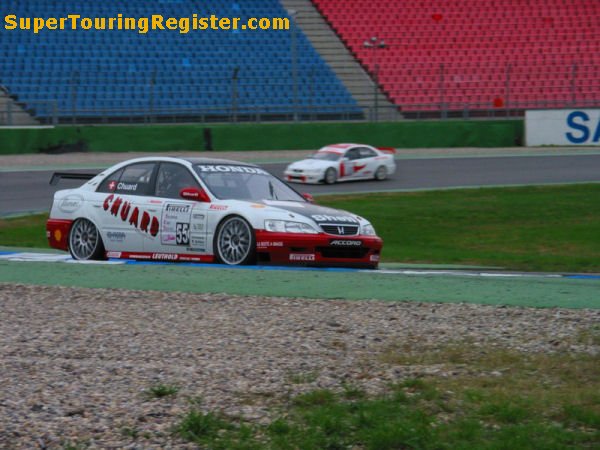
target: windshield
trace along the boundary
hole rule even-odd
[[[342,154],[326,151],[319,151],[312,156],[312,159],[322,160],[329,161],[337,161],[341,158]]]
[[[222,200],[233,199],[259,202],[265,200],[305,201],[305,199],[284,183],[264,170],[256,167],[229,165],[207,165],[200,164],[194,165],[194,169],[213,195]]]

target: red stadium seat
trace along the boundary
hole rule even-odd
[[[457,105],[467,103],[481,103],[481,108],[490,107],[494,98],[510,96],[510,102],[528,107],[571,101],[573,84],[577,92],[576,101],[583,105],[592,101],[600,102],[600,0],[503,0],[421,0],[417,2],[397,0],[312,0],[354,53],[373,75],[374,71],[373,50],[363,47],[364,41],[375,35],[386,42],[386,50],[378,50],[377,61],[382,87],[403,110],[408,110],[402,102],[412,104],[412,110],[420,103],[433,103],[424,110],[438,109],[443,87],[444,100]]]

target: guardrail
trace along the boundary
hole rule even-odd
[[[538,109],[600,108],[600,100],[548,100],[513,102],[495,105],[491,102],[470,103],[464,102],[448,102],[407,104],[391,107],[382,106],[361,108],[356,105],[324,105],[320,106],[300,105],[296,106],[290,105],[230,106],[199,105],[195,107],[179,108],[113,108],[59,109],[57,100],[33,100],[24,105],[18,102],[16,108],[12,102],[7,102],[5,107],[0,109],[0,126],[10,126],[19,125],[18,116],[28,112],[40,125],[81,124],[131,124],[176,123],[250,123],[273,122],[364,121],[394,121],[406,119],[420,120],[433,119],[479,119],[518,118],[524,115],[525,110]]]

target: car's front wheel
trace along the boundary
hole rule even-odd
[[[96,226],[89,220],[81,218],[76,220],[72,226],[69,235],[69,250],[72,256],[76,260],[100,260],[105,258],[105,249],[99,232]]]
[[[337,174],[336,170],[332,168],[328,168],[325,173],[324,180],[326,184],[334,184],[337,180]]]
[[[254,231],[251,226],[246,220],[239,216],[231,216],[222,221],[216,232],[214,241],[215,255],[218,261],[228,265],[245,265],[255,262],[256,246]]]

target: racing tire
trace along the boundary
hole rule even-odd
[[[324,176],[324,180],[325,184],[332,185],[330,184],[335,184],[337,180],[337,173],[335,169],[330,167],[326,171]]]
[[[69,251],[73,259],[82,261],[89,260],[105,260],[105,250],[101,236],[96,226],[90,221],[81,217],[75,221],[72,226],[69,233],[68,245]]]
[[[219,225],[215,234],[213,245],[215,250],[215,257],[217,262],[229,265],[247,265],[255,263],[256,257],[256,242],[254,230],[248,222],[240,216],[235,215],[226,217]]]
[[[375,172],[374,177],[374,179],[378,181],[382,181],[386,179],[387,177],[387,170],[386,166],[379,166]]]

